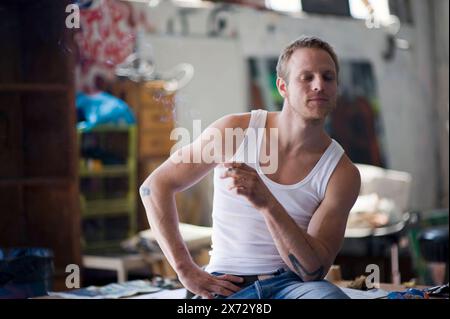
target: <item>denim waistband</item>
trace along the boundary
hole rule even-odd
[[[289,270],[284,268],[280,268],[275,271],[275,272],[267,274],[253,275],[233,275],[237,277],[243,278],[243,282],[239,283],[232,282],[237,286],[243,288],[248,286],[259,280],[270,279],[274,277],[278,276],[288,271]],[[187,290],[187,294],[186,298],[190,299],[191,298],[197,299],[200,296],[197,296],[191,292]],[[212,272],[211,275],[218,276],[224,275],[227,273],[216,272]]]
[[[244,279],[242,283],[233,283],[236,285],[242,287],[247,286],[255,282],[255,281],[269,279],[279,275],[287,271],[286,270],[285,268],[280,268],[273,272],[268,274],[242,275],[233,275]],[[214,272],[210,274],[217,276],[224,275],[224,273]]]

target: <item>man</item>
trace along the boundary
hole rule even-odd
[[[223,146],[214,155],[215,161],[203,161],[199,163],[182,163],[173,159],[180,154],[175,153],[148,177],[141,187],[140,193],[147,212],[150,225],[166,257],[178,275],[182,284],[191,292],[205,298],[348,298],[341,290],[323,279],[342,245],[348,214],[359,193],[360,185],[359,173],[337,142],[331,139],[324,130],[324,121],[336,104],[339,66],[335,53],[329,44],[315,37],[303,37],[290,44],[280,56],[277,67],[277,87],[284,100],[282,112],[269,112],[260,110],[252,113],[228,115],[218,120],[205,130],[197,140],[183,150],[191,160],[208,145],[211,130],[220,130],[222,139],[216,137],[213,142],[224,145],[227,128],[242,129],[262,129],[255,142],[245,138],[229,155]],[[175,193],[190,187],[204,177],[212,169],[214,169],[213,229],[211,259],[205,271],[194,263],[179,233],[177,213],[174,198]],[[269,170],[259,162],[263,146],[268,150],[270,160],[278,163],[276,170]],[[277,131],[276,138],[268,138],[270,129]],[[250,156],[242,160],[242,151],[247,151]]]

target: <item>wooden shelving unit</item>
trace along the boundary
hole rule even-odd
[[[74,181],[68,178],[59,177],[51,178],[52,177],[44,178],[38,177],[36,178],[26,178],[0,179],[0,186],[21,186],[19,185],[27,186],[40,185],[55,186],[59,186],[63,187],[67,186]]]
[[[76,145],[76,119],[74,81],[73,32],[65,27],[65,8],[71,1],[59,1],[45,0],[27,1],[19,0],[0,2],[0,199],[0,246],[5,248],[20,247],[46,247],[53,251],[55,268],[54,289],[65,289],[65,267],[69,264],[81,264],[80,233],[80,216],[78,184],[78,171]]]
[[[136,234],[137,200],[137,138],[135,125],[120,126],[102,125],[87,131],[78,130],[78,142],[80,154],[80,189],[83,241],[83,253],[95,253],[116,250],[120,250],[120,242],[127,238]],[[111,161],[120,163],[110,164]]]

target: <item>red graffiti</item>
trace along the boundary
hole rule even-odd
[[[77,83],[77,88],[87,91],[97,91],[96,81],[101,78],[107,81],[115,78],[114,71],[116,65],[124,61],[124,59],[132,53],[135,46],[137,25],[148,32],[152,32],[155,28],[148,22],[144,11],[136,8],[127,3],[122,2],[115,0],[98,0],[89,8],[80,10],[80,19],[81,29],[75,36],[75,40],[78,48],[77,63],[78,74]]]
[[[80,58],[83,60],[90,60],[94,62],[96,66],[111,69],[116,65],[124,60],[133,50],[135,39],[135,29],[132,20],[132,12],[129,6],[117,1],[106,0],[102,0],[94,7],[80,11],[81,30],[76,37],[76,41],[80,50]]]

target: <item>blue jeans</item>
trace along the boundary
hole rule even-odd
[[[274,277],[268,279],[255,281],[244,287],[239,291],[227,297],[222,296],[218,296],[217,299],[350,299],[343,291],[333,284],[325,280],[304,282],[293,272],[288,270],[280,269]],[[212,272],[214,276],[223,275],[223,273]]]

